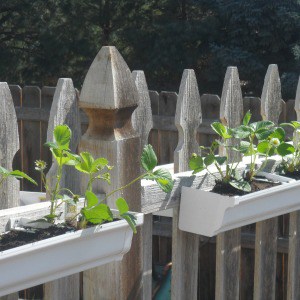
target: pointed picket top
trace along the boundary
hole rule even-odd
[[[295,110],[297,114],[297,120],[300,120],[300,76],[299,78],[297,88],[295,100]]]
[[[198,151],[198,144],[196,138],[197,130],[202,121],[201,103],[196,76],[194,70],[188,69],[184,70],[180,86],[176,109],[175,124],[179,131],[178,144],[174,153],[174,172],[183,172],[189,170],[188,163],[189,159],[192,153]]]
[[[151,102],[148,88],[144,72],[142,71],[133,71],[132,74],[133,79],[137,88],[138,93],[139,97],[139,103],[137,109],[133,112],[132,117],[132,124],[134,129],[140,134],[141,140],[141,148],[143,149],[148,142],[149,134],[153,126],[152,112],[151,107]]]
[[[278,68],[277,64],[271,64],[268,68],[264,81],[264,84],[261,99],[261,114],[263,119],[272,121],[277,124],[281,111],[281,86]]]
[[[131,72],[123,58],[115,47],[111,46],[103,46],[96,56],[88,71],[83,84],[80,97],[80,106],[85,108],[112,109],[116,109],[135,106],[138,104],[138,99],[135,85],[132,79]]]
[[[194,70],[186,69],[183,73],[176,105],[175,124],[178,130],[178,144],[174,152],[174,172],[183,172],[189,170],[189,160],[193,152],[198,152],[198,144],[196,138],[197,130],[202,121],[201,101],[196,78]],[[178,230],[179,214],[179,208],[173,209],[172,252],[172,258],[173,264],[171,285],[172,295],[172,299],[197,299],[198,275],[198,251],[194,251],[199,248],[199,236]],[[187,272],[191,277],[184,276]]]
[[[241,124],[243,116],[243,101],[241,88],[238,71],[237,67],[228,67],[225,76],[222,93],[221,99],[220,112],[220,119],[223,124],[230,127],[235,127]],[[229,161],[240,161],[241,157],[237,152],[229,150]],[[236,141],[232,140],[229,140],[230,145],[235,145]],[[224,153],[224,149],[220,149],[220,153]]]
[[[8,84],[5,82],[0,82],[0,166],[12,171],[12,165],[13,159],[16,153],[19,149],[19,139],[17,119],[12,97]],[[3,182],[0,188],[0,209],[3,209],[18,206],[19,204],[19,182],[15,179],[9,178]]]
[[[77,94],[73,85],[72,79],[68,78],[60,78],[58,81],[54,96],[53,101],[51,108],[48,126],[47,135],[47,141],[53,141],[53,132],[54,128],[58,125],[65,124],[69,126],[72,132],[72,136],[70,146],[71,151],[76,152],[77,147],[81,136],[81,129],[79,113],[78,99]],[[70,169],[66,169],[63,176],[62,181],[62,185],[69,188],[75,193],[79,193],[80,180],[76,173],[68,174],[70,171]],[[54,174],[56,174],[57,164],[53,161],[50,169],[47,175],[48,178],[53,178]]]
[[[243,115],[243,101],[241,88],[238,71],[237,67],[228,67],[225,76],[222,93],[221,99],[220,114],[220,118],[223,124],[232,127],[239,125],[242,119]]]

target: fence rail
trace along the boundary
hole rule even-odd
[[[83,108],[87,111],[94,109],[98,111],[98,116],[91,114],[89,120],[81,110],[81,123],[76,125],[76,132],[85,132],[89,121],[98,130],[101,126],[101,115],[104,110],[126,110],[135,101],[140,102],[139,111],[132,116],[132,124],[141,137],[146,137],[152,126],[148,141],[155,147],[161,165],[174,161],[175,187],[169,195],[162,194],[154,184],[142,184],[140,194],[138,185],[132,190],[131,203],[132,207],[146,214],[144,230],[134,239],[132,250],[122,263],[91,270],[49,283],[44,286],[44,299],[100,299],[110,297],[110,299],[151,299],[151,272],[152,260],[165,264],[173,255],[172,286],[172,299],[300,299],[300,293],[298,281],[300,266],[299,252],[297,248],[299,241],[300,218],[297,212],[220,234],[215,238],[209,239],[181,232],[177,227],[181,188],[184,185],[192,186],[209,187],[214,183],[210,175],[200,175],[192,178],[182,172],[187,170],[187,159],[193,151],[197,150],[197,144],[208,145],[215,136],[209,125],[214,119],[233,126],[239,123],[244,112],[251,108],[253,120],[270,119],[277,123],[299,119],[300,87],[299,83],[296,99],[285,102],[281,99],[280,83],[276,64],[269,66],[261,98],[255,97],[242,97],[237,69],[229,66],[226,74],[221,98],[216,95],[199,95],[197,83],[192,69],[184,71],[179,93],[148,91],[145,77],[142,71],[134,71],[131,81],[128,67],[114,47],[104,47],[86,77],[80,101]],[[11,105],[13,101],[18,122],[20,141],[20,150],[14,158],[14,167],[21,169],[37,180],[40,184],[36,191],[41,189],[41,181],[33,166],[36,159],[42,158],[52,165],[50,154],[42,146],[54,125],[65,120],[71,111],[71,105],[66,110],[66,106],[71,97],[74,105],[78,105],[76,92],[68,80],[61,78],[57,87],[45,87],[27,86],[23,88],[14,85],[10,87],[11,99],[5,84],[0,87],[1,101]],[[90,138],[97,131],[90,131],[90,135],[83,135],[79,144],[80,150],[93,149],[95,155],[100,153],[110,159],[111,164],[119,164],[118,176],[114,173],[112,178],[118,178],[119,184],[128,179],[128,170],[119,161],[131,159],[132,173],[139,173],[139,168],[134,159],[138,155],[140,142],[133,131],[122,140],[113,139],[119,150],[115,152],[100,131],[95,139]],[[173,222],[169,219],[152,218],[152,214],[167,208],[174,208]],[[26,182],[21,182],[21,190],[28,190],[32,188]],[[153,113],[153,122],[149,122],[150,105]],[[113,132],[116,128],[113,122],[108,125]],[[1,119],[0,123],[4,126],[8,120]],[[142,138],[142,145],[146,143],[147,138]],[[7,208],[15,205],[8,201]],[[97,85],[93,79],[99,80]],[[134,150],[136,155],[130,155]],[[131,123],[130,117],[126,122]],[[104,65],[109,67],[104,70]]]

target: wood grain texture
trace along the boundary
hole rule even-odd
[[[53,141],[53,131],[56,125],[67,124],[72,131],[72,136],[69,149],[75,153],[81,136],[81,126],[79,116],[79,108],[77,95],[71,79],[67,78],[62,78],[58,80],[51,108],[47,134],[47,141]],[[74,300],[79,299],[80,293],[80,274],[79,273],[49,282],[44,285],[44,300],[59,299]],[[79,172],[75,172],[70,168],[66,167],[63,171],[61,183],[61,187],[70,189],[74,194],[80,194],[80,177]],[[47,180],[49,180],[49,185],[53,188],[56,182],[54,178],[57,173],[58,166],[56,161],[52,159],[52,165],[47,175]]]
[[[12,167],[15,171],[15,169],[22,170],[22,161],[21,152],[22,144],[21,125],[22,121],[18,119],[17,115],[18,123],[19,143],[20,147],[14,157]],[[22,89],[20,86],[16,85],[9,85],[9,87],[12,97],[15,108],[16,109],[17,107],[20,108],[22,104]],[[23,181],[19,179],[20,190],[24,189],[23,188]]]
[[[51,108],[53,101],[54,94],[56,89],[57,88],[53,87],[44,86],[41,90],[41,110],[43,110],[45,114],[48,118],[44,121],[41,121],[41,159],[48,163],[48,167],[46,170],[47,173],[50,167],[51,167],[52,157],[51,150],[50,152],[49,148],[44,146],[47,140],[47,134],[48,124],[50,113]]]
[[[159,96],[159,95],[157,91],[151,91],[150,89],[149,93],[151,104],[152,116],[153,124],[154,122],[154,117],[158,117]],[[158,130],[154,128],[154,124],[153,127],[149,134],[148,143],[152,145],[154,150],[158,157],[159,157],[158,136]]]
[[[152,114],[150,97],[145,75],[143,71],[133,71],[132,73],[133,79],[137,88],[139,98],[139,102],[138,106],[134,111],[132,115],[132,125],[134,129],[138,132],[141,138],[141,148],[148,144],[148,140],[149,134],[153,126]]]
[[[69,126],[72,132],[70,146],[70,150],[76,153],[81,135],[81,131],[79,111],[78,98],[72,80],[68,78],[59,78],[53,99],[53,103],[51,107],[47,133],[47,141],[53,141],[53,134],[54,128],[58,125],[65,124]],[[61,182],[61,186],[69,189],[76,194],[80,194],[80,172],[75,172],[70,168],[66,167],[63,172]],[[47,175],[47,178],[53,187],[55,183],[55,175],[57,172],[57,163],[53,158],[51,167]]]
[[[256,228],[255,263],[254,286],[254,299],[275,299],[276,271],[276,263],[277,235],[278,227],[277,218],[273,218],[257,223]]]
[[[19,142],[18,125],[12,97],[8,84],[5,82],[0,82],[0,166],[12,171],[12,164],[14,156],[19,149]],[[0,210],[12,207],[19,206],[19,192],[20,186],[18,181],[13,178],[9,178],[3,182],[0,191]],[[18,293],[14,293],[0,298],[2,300],[13,300],[18,299]]]
[[[137,109],[133,112],[132,117],[132,124],[134,129],[139,133],[141,141],[141,150],[148,144],[148,139],[150,131],[153,126],[152,116],[151,105],[148,88],[145,76],[143,71],[133,71],[132,76],[136,86],[138,93],[139,99],[139,103]],[[152,299],[152,233],[153,221],[152,214],[144,215],[144,223],[142,229],[143,245],[142,243],[143,251],[143,300]],[[142,168],[140,172],[143,172]]]
[[[255,261],[254,300],[262,299],[275,299],[276,281],[277,240],[278,228],[278,218],[273,218],[268,220],[256,223],[256,238]],[[261,99],[261,113],[263,120],[269,120],[277,124],[282,109],[281,98],[281,85],[277,65],[270,65],[268,68],[264,83]]]
[[[216,252],[216,284],[215,299],[220,300],[230,300],[239,299],[240,281],[241,253],[241,229],[237,228],[220,234],[217,237]],[[236,67],[228,67],[226,73],[223,88],[221,100],[220,118],[222,123],[230,127],[235,127],[241,124],[241,122],[243,115],[243,101],[238,71]],[[241,160],[241,157],[231,150],[228,150],[229,162],[236,162]],[[236,145],[237,141],[233,140],[229,145]],[[224,149],[220,149],[223,154],[224,154]]]
[[[300,247],[300,212],[298,211],[290,214],[289,235],[289,245],[288,262],[288,266],[287,299],[291,300],[295,300],[300,298],[300,284],[299,280],[300,276],[300,255],[299,251]],[[296,93],[295,104],[295,109],[297,116],[297,120],[300,121],[300,77],[299,79]]]
[[[278,66],[274,64],[270,64],[268,68],[265,78],[261,98],[261,115],[264,120],[269,120],[277,124],[279,119],[280,114],[282,109],[281,96],[281,86],[279,74],[278,70]]]
[[[178,139],[178,144],[174,153],[174,172],[181,172],[189,170],[188,162],[193,152],[198,152],[198,144],[196,138],[196,133],[202,119],[200,95],[194,70],[184,70],[180,86],[176,109],[175,122],[179,134]],[[194,251],[199,248],[199,236],[179,230],[178,226],[179,218],[179,208],[175,208],[173,212],[172,266],[172,284],[171,291],[172,299],[197,299],[198,273],[198,251]]]
[[[171,132],[163,128],[158,131],[158,142],[159,146],[158,157],[159,164],[164,164],[169,163],[174,161],[174,152],[176,147],[178,143],[178,132]],[[171,117],[175,116],[177,99],[178,95],[174,92],[168,92],[162,91],[159,96],[159,116],[167,116]],[[174,119],[173,118],[172,125],[174,125]]]
[[[129,88],[127,87],[132,87],[132,79],[130,70],[115,47],[107,46],[103,46],[96,56],[89,69],[83,84],[80,96],[80,101],[83,107],[88,108],[115,109],[136,106],[137,102],[137,96],[136,89]]]
[[[13,101],[11,93],[7,83],[2,81],[0,84],[0,165],[9,170],[12,170],[12,164],[14,157],[16,153],[19,149],[19,142],[18,125],[13,103]],[[0,209],[3,209],[20,205],[19,204],[19,182],[13,178],[9,178],[3,182],[0,191]]]
[[[111,165],[115,166],[111,173],[111,185],[102,182],[96,183],[93,187],[94,193],[108,193],[115,189],[128,183],[140,174],[140,138],[132,127],[131,116],[139,101],[137,90],[129,69],[127,65],[115,47],[103,47],[99,52],[89,70],[83,85],[80,98],[80,105],[89,117],[89,127],[81,139],[79,147],[80,151],[88,151],[95,157],[106,157]],[[88,299],[142,299],[143,295],[142,273],[143,275],[142,240],[141,230],[139,228],[137,234],[133,238],[131,249],[124,257],[122,261],[110,264],[84,272],[83,279],[83,298]],[[140,183],[138,182],[128,188],[113,195],[107,202],[111,207],[115,207],[115,200],[121,196],[127,200],[131,211],[141,211],[141,194]]]
[[[29,182],[23,179],[23,189],[29,191],[41,191],[41,181],[40,174],[35,170],[34,165],[35,160],[40,159],[41,155],[41,136],[40,132],[41,128],[41,123],[39,120],[33,121],[30,120],[22,122],[22,149],[23,171],[38,182],[38,186],[34,186]],[[35,86],[27,86],[23,88],[23,94],[22,107],[33,108],[41,109],[41,91],[39,87]]]
[[[203,94],[201,97],[202,116],[203,116],[202,122],[199,128],[198,129],[198,138],[197,138],[199,145],[208,146],[210,145],[212,141],[216,138],[216,134],[212,129],[210,125],[211,123],[219,120],[220,114],[220,97],[217,95],[207,94]]]

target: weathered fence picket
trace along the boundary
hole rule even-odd
[[[148,143],[149,134],[153,126],[152,116],[151,105],[148,88],[145,76],[143,71],[133,71],[132,74],[137,90],[139,99],[138,106],[134,111],[132,115],[132,125],[135,130],[139,134],[141,141],[141,149],[143,149]],[[144,223],[142,227],[143,245],[143,279],[143,295],[142,299],[146,300],[151,299],[152,291],[152,234],[153,218],[152,214],[146,214],[144,217]]]
[[[202,120],[201,108],[201,104],[196,77],[193,70],[184,70],[180,86],[176,110],[175,123],[179,133],[178,144],[174,153],[174,173],[188,171],[189,167],[188,163],[190,155],[194,152],[198,152],[198,145],[196,137],[197,130]],[[199,236],[195,234],[185,232],[178,229],[179,211],[179,207],[173,209],[173,225],[172,256],[172,287],[171,289],[172,299],[197,299],[198,273]]]
[[[0,166],[1,166],[11,171],[14,156],[19,149],[19,141],[18,126],[16,114],[14,108],[12,96],[9,88],[7,82],[0,82]],[[19,183],[15,178],[10,178],[2,183],[0,191],[0,210],[4,209],[19,206]],[[18,300],[18,293],[14,293],[0,298],[3,300]]]
[[[256,224],[255,262],[254,287],[254,300],[275,299],[276,275],[277,244],[278,222],[278,218],[273,218],[268,220],[263,221]],[[279,74],[277,65],[270,65],[266,74],[261,99],[261,112],[263,120],[269,120],[277,124],[280,116],[282,106],[281,101],[281,88]]]
[[[14,156],[19,149],[19,138],[17,120],[9,87],[6,82],[0,82],[0,130],[1,134],[0,151],[0,165],[9,170],[12,168],[12,163]],[[19,204],[19,182],[15,179],[9,178],[7,181],[3,182],[0,192],[0,209],[3,209],[18,206]]]
[[[235,300],[239,299],[240,258],[241,254],[241,228],[237,228],[217,235],[216,256],[216,287],[215,298],[218,300]],[[240,82],[237,67],[228,67],[226,73],[222,93],[221,101],[220,118],[222,123],[227,126],[232,127],[238,126],[241,122],[243,115],[243,102]],[[229,162],[237,162],[241,160],[241,158],[235,151],[228,149]],[[224,155],[225,149],[220,149],[222,154]],[[230,146],[234,146],[234,144],[230,144]]]
[[[47,141],[53,141],[53,131],[56,125],[66,124],[72,129],[72,138],[70,144],[70,150],[75,153],[81,136],[81,129],[79,115],[78,99],[72,80],[67,78],[62,78],[58,80],[51,108],[47,134]],[[47,300],[56,299],[75,300],[79,300],[80,292],[80,273],[49,282],[44,285],[44,299]],[[64,168],[62,176],[61,185],[65,188],[69,189],[75,193],[80,195],[80,179],[79,172],[75,173],[68,168]],[[49,185],[53,188],[55,184],[55,176],[58,167],[56,161],[53,160],[51,167],[47,174],[47,178]]]

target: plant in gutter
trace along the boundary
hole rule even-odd
[[[273,122],[269,121],[261,121],[250,123],[251,113],[248,111],[243,118],[242,125],[235,128],[230,128],[219,122],[215,122],[211,124],[212,129],[217,133],[221,140],[215,140],[210,147],[201,147],[203,154],[201,155],[193,154],[189,162],[189,165],[194,174],[206,169],[210,174],[209,166],[214,165],[218,172],[220,178],[216,177],[216,182],[221,182],[225,185],[229,185],[238,190],[245,192],[251,192],[251,187],[250,183],[258,173],[265,167],[268,157],[274,154],[276,149],[285,137],[285,132],[281,127],[275,128]],[[242,177],[237,171],[238,163],[229,163],[229,150],[233,150],[242,155],[242,157],[249,156],[250,158],[249,167]],[[225,152],[225,156],[220,156],[215,154],[219,147],[223,147]],[[263,163],[258,168],[257,161],[259,156],[265,156]],[[229,139],[237,139],[239,146],[232,146]],[[225,165],[225,171],[222,171],[222,165]]]
[[[108,165],[107,159],[103,158],[94,158],[89,152],[83,152],[78,155],[70,152],[69,147],[71,136],[71,129],[66,125],[60,125],[55,127],[54,132],[54,142],[45,143],[50,149],[58,165],[58,169],[56,177],[56,182],[53,189],[50,189],[44,173],[45,167],[45,163],[41,161],[36,161],[36,169],[41,172],[45,187],[50,197],[51,206],[49,215],[45,216],[45,220],[49,221],[53,223],[58,216],[56,212],[58,206],[65,202],[76,205],[80,196],[74,194],[69,190],[61,187],[61,180],[63,167],[68,165],[73,167],[78,171],[86,175],[88,179],[84,200],[83,207],[75,217],[79,219],[79,224],[80,228],[84,228],[89,224],[99,224],[109,221],[113,221],[114,216],[109,206],[104,202],[115,193],[124,189],[136,182],[142,179],[155,180],[163,191],[170,192],[173,186],[172,176],[167,170],[161,169],[153,170],[157,165],[157,158],[151,145],[147,145],[143,150],[141,158],[141,163],[145,172],[124,186],[120,187],[106,195],[103,199],[99,199],[92,191],[93,183],[98,180],[102,180],[110,184],[110,171],[112,167]],[[135,233],[136,229],[135,217],[129,213],[129,208],[125,199],[120,197],[116,201],[116,206],[119,212],[118,217],[126,220]]]
[[[291,142],[284,142],[286,141],[281,142],[277,149],[276,153],[282,157],[282,159],[281,163],[277,168],[279,172],[286,175],[290,175],[295,174],[295,175],[300,172],[300,122],[296,121],[292,121],[289,123],[283,123],[279,125],[282,126],[289,126],[293,128],[293,137]]]

